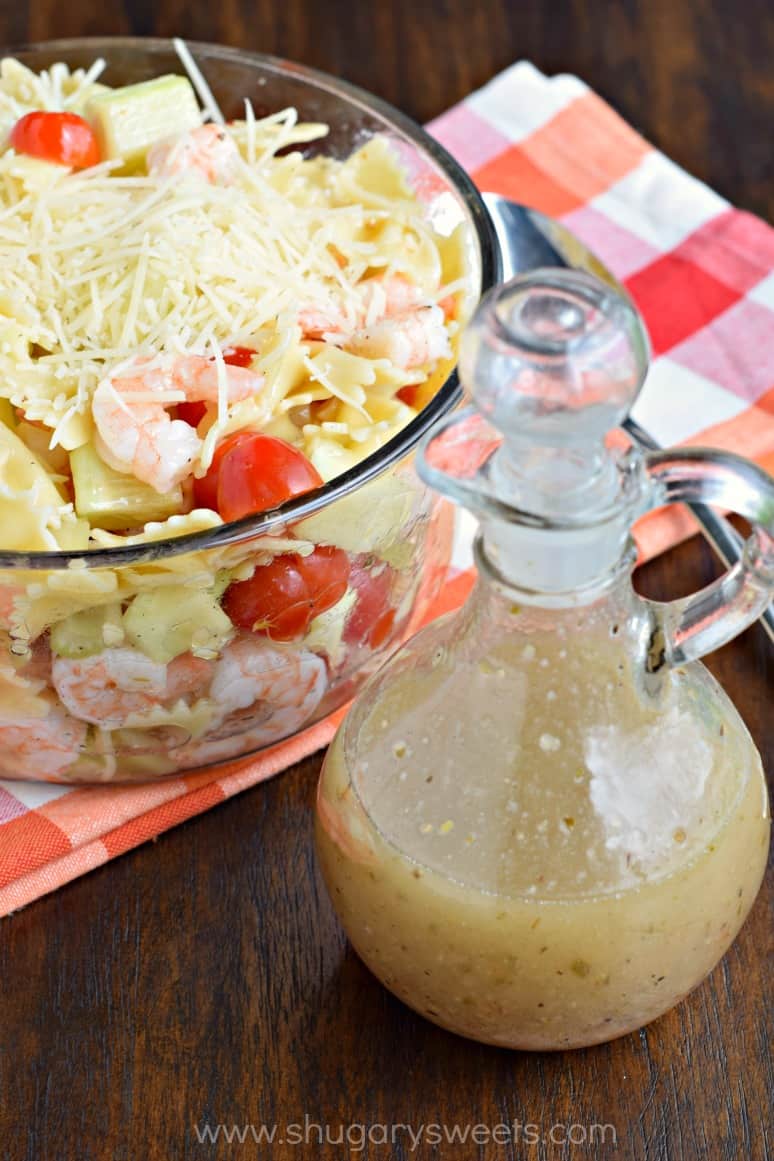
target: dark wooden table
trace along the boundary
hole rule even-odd
[[[312,855],[311,813],[319,756],[36,903],[0,924],[0,1156],[11,1161],[169,1161],[205,1158],[348,1156],[348,1144],[319,1146],[345,1129],[353,1155],[421,1159],[615,1157],[669,1161],[736,1158],[760,1161],[773,1155],[771,1033],[772,877],[740,937],[712,978],[679,1008],[641,1032],[595,1050],[552,1055],[519,1054],[484,1048],[446,1034],[413,1015],[380,987],[348,949],[321,886]],[[90,0],[0,0],[0,37],[7,44],[50,37],[133,32],[220,41],[300,59],[370,88],[422,121],[437,114],[520,56],[546,70],[578,72],[668,154],[733,200],[764,215],[772,210],[772,17],[767,0],[631,0],[627,3],[518,0],[400,0],[376,4],[344,0],[188,0],[125,0],[121,5],[96,5]],[[711,659],[710,666],[731,694],[773,769],[771,651],[762,631],[755,628]],[[709,551],[696,541],[641,571],[638,586],[652,596],[673,596],[707,582],[715,573]],[[432,1134],[413,1149],[407,1125],[487,1126],[516,1121],[524,1124],[519,1145],[432,1145]],[[259,1144],[249,1128],[245,1141],[200,1142],[198,1134],[217,1125],[300,1126],[307,1144]],[[618,1146],[589,1142],[593,1124],[614,1126]],[[396,1145],[379,1144],[392,1131]]]

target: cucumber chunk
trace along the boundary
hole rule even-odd
[[[116,472],[105,463],[91,445],[84,445],[69,453],[75,496],[75,509],[78,516],[89,520],[91,524],[113,532],[143,525],[151,521],[163,521],[181,510],[183,506],[182,490],[179,486],[163,495],[132,476]]]
[[[143,166],[148,148],[158,140],[178,135],[201,125],[201,115],[195,94],[189,81],[182,76],[166,75],[151,80],[105,92],[91,99],[87,107],[87,117],[95,127],[103,159],[123,159],[127,171]]]
[[[415,491],[407,480],[394,474],[385,474],[298,523],[295,528],[296,535],[319,544],[333,545],[352,553],[374,553],[387,561],[391,549],[405,542],[416,497]]]
[[[233,626],[211,591],[193,589],[183,585],[171,585],[138,594],[124,613],[123,624],[128,640],[154,661],[166,664],[182,653],[192,651],[200,656],[215,655],[233,635]]]

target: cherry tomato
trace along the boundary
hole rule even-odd
[[[177,418],[184,421],[194,428],[198,427],[198,424],[207,412],[207,406],[206,402],[200,401],[178,403],[176,409]]]
[[[255,433],[240,431],[227,436],[216,446],[211,464],[205,476],[199,479],[194,478],[194,499],[197,507],[206,508],[218,511],[218,487],[220,468],[224,456],[242,441],[251,437]]]
[[[250,364],[256,352],[250,348],[237,346],[223,351],[223,360],[228,365],[240,367],[248,367]]]
[[[419,385],[411,384],[402,388],[396,393],[396,397],[404,403],[411,407],[416,407],[419,391]]]
[[[238,440],[233,436],[217,449],[212,465],[204,478],[205,494],[211,498],[213,485],[217,502],[206,506],[215,508],[226,522],[276,507],[288,499],[312,490],[323,483],[322,478],[312,464],[300,451],[284,441],[256,432],[241,432]]]
[[[387,609],[376,620],[368,636],[368,642],[371,647],[378,648],[383,644],[393,629],[396,615],[396,610],[392,609]]]
[[[311,620],[311,603],[304,578],[298,565],[301,558],[296,555],[285,555],[276,558],[267,565],[258,567],[248,580],[234,583],[226,590],[223,600],[223,609],[237,627],[282,641],[291,640],[303,634]]]
[[[86,168],[97,164],[100,160],[99,146],[93,129],[83,118],[73,113],[34,111],[23,116],[15,125],[10,136],[10,143],[17,152],[77,169]]]
[[[276,557],[270,564],[258,567],[248,580],[236,582],[227,589],[223,599],[223,608],[237,627],[263,635],[277,641],[289,641],[303,635],[314,617],[336,604],[347,591],[350,567],[349,559],[343,550],[331,547],[317,547],[307,556],[289,554]]]
[[[312,553],[301,558],[301,570],[307,581],[313,599],[313,616],[316,616],[330,608],[344,596],[348,588],[351,565],[349,558],[344,550],[331,546],[322,546],[314,549]]]
[[[348,644],[359,645],[366,644],[377,649],[388,636],[394,624],[396,612],[389,604],[394,570],[385,565],[378,570],[358,564],[351,567],[350,584],[357,592],[357,600],[348,617],[343,636]]]

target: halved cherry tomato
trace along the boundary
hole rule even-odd
[[[313,618],[337,603],[347,591],[350,566],[349,559],[343,550],[331,547],[317,547],[308,555],[289,554],[276,557],[267,565],[258,567],[248,580],[233,583],[224,593],[223,608],[236,626],[279,641],[289,641],[303,635]]]
[[[33,111],[23,116],[13,127],[10,137],[10,143],[17,152],[76,169],[86,168],[98,164],[100,160],[100,151],[95,133],[86,120],[76,114],[64,112]]]
[[[288,499],[312,490],[323,483],[322,477],[302,452],[284,441],[256,432],[240,432],[227,438],[218,447],[207,475],[195,485],[196,502],[215,509],[227,522],[276,507]]]
[[[348,617],[343,636],[347,644],[360,645],[366,644],[377,649],[388,636],[394,624],[396,613],[395,609],[389,606],[394,571],[386,565],[367,568],[361,564],[354,564],[351,570],[350,584],[357,592],[357,599]]]
[[[199,479],[194,478],[193,487],[196,507],[207,508],[218,511],[218,488],[220,469],[221,464],[225,455],[242,441],[256,434],[248,431],[239,431],[226,437],[216,446],[211,464],[205,476]]]

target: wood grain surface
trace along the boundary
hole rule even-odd
[[[319,755],[0,922],[0,1157],[9,1161],[197,1161],[207,1159],[340,1157],[450,1159],[609,1157],[651,1161],[764,1160],[774,1155],[771,990],[773,900],[771,877],[739,939],[713,976],[680,1007],[638,1034],[589,1051],[546,1056],[488,1049],[446,1034],[415,1016],[381,988],[347,947],[316,873],[311,840],[312,807]],[[89,34],[172,34],[233,44],[295,58],[364,85],[422,121],[434,116],[517,58],[527,57],[547,72],[576,71],[673,159],[749,210],[772,212],[772,9],[767,0],[575,0],[549,4],[531,0],[394,0],[389,4],[352,0],[126,0],[113,6],[88,0],[0,0],[0,37],[6,46],[28,40]],[[771,649],[761,629],[754,629],[710,659],[710,666],[731,694],[773,770]],[[709,550],[696,540],[640,571],[637,587],[655,597],[673,596],[704,584],[715,574]],[[245,1139],[199,1140],[219,1124],[247,1129]],[[419,1127],[437,1125],[468,1140],[437,1145],[429,1128],[418,1142]],[[492,1128],[515,1121],[523,1127],[509,1145]],[[606,1140],[592,1141],[593,1125],[608,1126]]]

